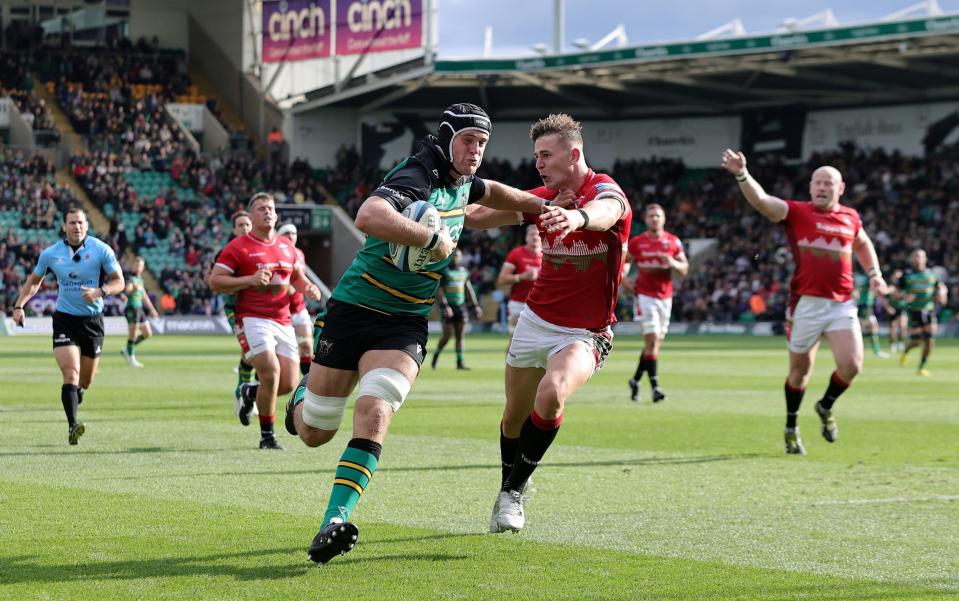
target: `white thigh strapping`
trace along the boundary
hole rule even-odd
[[[380,399],[390,405],[394,412],[398,411],[408,394],[412,385],[403,374],[398,371],[388,368],[375,368],[364,374],[359,383],[358,397],[363,396],[369,396]]]
[[[316,395],[307,389],[304,396],[302,415],[303,422],[309,426],[325,430],[338,430],[344,416],[348,397],[332,397]]]

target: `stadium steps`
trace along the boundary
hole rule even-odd
[[[241,131],[256,142],[257,137],[249,130],[235,107],[224,99],[213,84],[206,76],[200,67],[190,60],[188,71],[191,82],[200,94],[208,98],[215,100],[220,111],[222,119],[230,126]],[[258,142],[256,151],[259,156],[265,156],[265,151]]]
[[[56,128],[61,134],[60,144],[66,151],[67,156],[82,154],[87,150],[86,142],[82,136],[77,133],[67,117],[60,107],[56,97],[39,78],[34,76],[33,81],[35,96],[43,101],[50,111]]]
[[[58,169],[56,175],[56,180],[57,184],[68,188],[73,193],[75,197],[81,201],[91,226],[96,232],[109,233],[109,221],[99,208],[93,203],[83,188],[76,180],[73,176],[68,166],[63,166]]]

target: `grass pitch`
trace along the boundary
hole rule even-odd
[[[0,598],[9,599],[568,599],[957,599],[959,591],[959,344],[942,340],[930,363],[931,378],[916,377],[915,368],[866,356],[866,370],[836,405],[842,438],[831,446],[820,437],[812,405],[825,388],[833,363],[824,348],[799,419],[809,456],[787,458],[782,449],[786,355],[781,339],[671,337],[661,354],[660,379],[670,398],[653,407],[645,385],[639,403],[629,402],[627,383],[642,345],[640,338],[618,337],[608,366],[570,400],[562,430],[537,474],[525,531],[515,535],[484,535],[499,480],[497,426],[502,406],[504,337],[474,336],[467,338],[468,372],[455,372],[450,348],[435,372],[427,367],[391,428],[379,469],[352,519],[361,527],[360,543],[351,553],[317,569],[307,562],[305,550],[318,528],[337,460],[350,435],[345,429],[325,448],[307,449],[277,426],[286,453],[259,451],[257,427],[242,428],[231,412],[237,345],[229,338],[158,337],[140,346],[138,357],[147,368],[131,370],[119,355],[122,339],[109,337],[99,375],[79,413],[88,428],[78,447],[69,447],[59,397],[60,379],[46,337],[0,338]]]

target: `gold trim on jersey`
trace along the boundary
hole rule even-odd
[[[377,280],[367,273],[363,273],[361,278],[391,295],[411,303],[420,304],[431,304],[435,301],[435,297],[425,298],[418,298],[395,289]]]
[[[426,271],[422,272],[416,272],[417,274],[434,280],[440,280],[442,276],[437,272],[431,272]],[[392,259],[387,255],[379,257],[391,266],[395,268],[396,266]]]
[[[465,214],[465,207],[459,207],[461,208],[454,209],[447,211],[438,211],[439,216],[442,218],[453,217]]]

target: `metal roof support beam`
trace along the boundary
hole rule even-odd
[[[615,108],[605,103],[569,90],[562,89],[558,86],[539,77],[523,72],[517,71],[511,75],[529,84],[540,88],[579,104],[606,112],[615,113]]]

